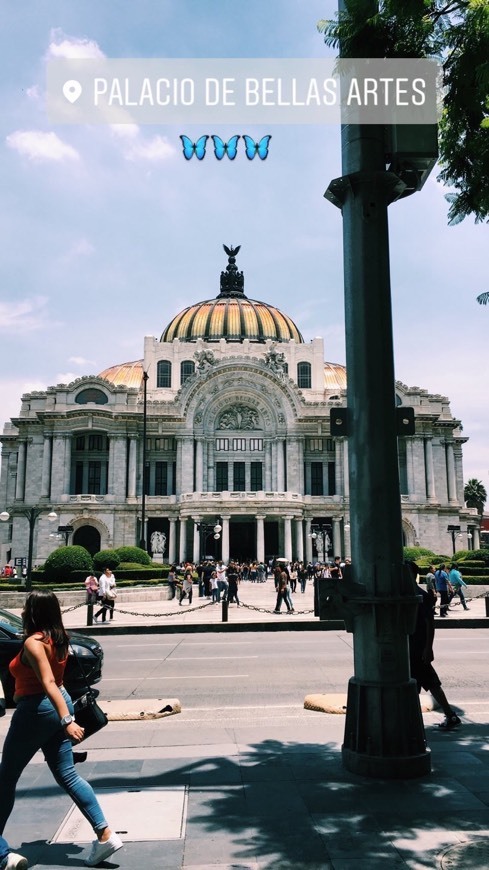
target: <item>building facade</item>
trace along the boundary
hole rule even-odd
[[[19,512],[27,507],[44,508],[34,528],[34,564],[41,563],[60,542],[54,536],[46,514],[56,510],[59,525],[73,529],[68,540],[92,551],[150,541],[155,530],[164,536],[164,561],[198,560],[201,555],[260,559],[279,556],[308,560],[334,554],[350,556],[348,462],[347,439],[331,435],[330,410],[346,405],[346,369],[341,365],[324,361],[324,340],[315,338],[307,344],[293,321],[274,306],[246,297],[243,274],[236,267],[237,249],[227,248],[228,266],[221,274],[219,295],[183,310],[167,326],[160,338],[145,337],[143,359],[110,367],[99,374],[23,395],[19,414],[4,428],[0,485],[0,509],[10,511],[10,522],[0,524],[2,564],[27,554],[29,523]],[[395,403],[415,408],[415,435],[398,439],[404,544],[424,546],[441,553],[451,552],[452,542],[447,526],[461,526],[455,540],[456,549],[479,546],[476,512],[464,507],[461,423],[452,416],[448,398],[397,382]],[[219,520],[222,530],[218,541],[205,530]]]

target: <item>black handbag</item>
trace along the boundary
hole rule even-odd
[[[73,702],[75,722],[85,730],[83,740],[96,733],[108,724],[108,718],[106,714],[97,703],[95,694],[88,684],[84,671],[73,648],[70,643],[72,653],[83,677],[87,690],[85,694]]]
[[[94,693],[90,690],[73,702],[75,720],[78,725],[84,728],[84,735],[83,740],[96,733],[108,724],[108,717],[97,703]]]

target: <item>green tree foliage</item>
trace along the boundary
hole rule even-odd
[[[94,554],[93,561],[94,570],[102,571],[106,568],[113,570],[119,565],[121,560],[116,550],[110,549],[106,549]]]
[[[119,558],[120,562],[137,564],[140,565],[147,565],[151,564],[151,559],[148,553],[143,548],[126,546],[117,548],[115,552]]]
[[[437,178],[457,192],[445,195],[450,204],[448,215],[449,224],[456,224],[472,213],[476,222],[489,221],[489,0],[378,0],[345,0],[345,7],[335,20],[321,20],[317,26],[328,45],[341,48],[343,57],[410,58],[432,57],[441,61],[443,68],[444,105],[439,131],[439,161],[442,170]]]
[[[44,566],[44,580],[48,582],[58,582],[69,579],[70,571],[81,570],[89,572],[92,570],[92,558],[87,550],[81,546],[62,546],[52,552],[48,557]]]
[[[484,511],[485,504],[487,500],[487,492],[482,482],[474,478],[467,480],[464,489],[464,499],[468,507],[477,509],[479,516],[482,518]]]

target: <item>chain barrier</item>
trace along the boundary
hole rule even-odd
[[[274,610],[255,606],[240,602],[241,606],[242,606],[250,610],[256,611],[262,613],[274,614],[277,612]],[[314,614],[314,609],[309,610],[305,610],[299,611],[293,608],[294,615],[305,615]],[[290,611],[283,611],[284,613]]]

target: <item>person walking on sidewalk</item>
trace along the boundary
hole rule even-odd
[[[434,608],[432,596],[420,586],[416,586],[417,594],[422,596],[422,600],[418,606],[415,630],[409,637],[410,669],[412,678],[417,682],[418,694],[422,688],[431,693],[444,712],[445,718],[437,727],[442,731],[449,731],[461,725],[461,720],[454,711],[448,700],[442,687],[440,679],[432,664],[434,660],[433,644],[435,631]],[[414,582],[419,570],[415,563],[409,562],[408,566],[411,570]]]
[[[450,586],[445,564],[443,562],[435,573],[435,581],[436,589],[440,596],[440,617],[446,617],[448,614],[449,603],[450,599],[449,596]]]
[[[284,569],[276,579],[277,597],[274,613],[277,614],[281,612],[281,605],[284,601],[288,613],[294,612],[289,600],[289,587],[288,589],[289,579],[288,574]]]
[[[58,598],[49,590],[34,590],[27,595],[22,615],[25,640],[23,647],[10,664],[10,671],[15,680],[14,700],[17,705],[4,743],[0,768],[0,870],[23,870],[29,866],[26,859],[9,851],[3,835],[5,826],[14,806],[16,785],[24,769],[40,748],[56,781],[73,800],[92,827],[96,835],[91,851],[85,862],[87,866],[96,866],[108,858],[123,846],[121,839],[109,827],[91,786],[77,774],[74,766],[72,745],[83,739],[84,731],[75,721],[72,700],[63,685],[63,677],[68,655],[69,639],[64,628]]]
[[[113,619],[115,602],[117,594],[115,577],[110,568],[106,567],[99,579],[99,596],[102,600],[102,607],[94,616],[94,620],[97,621],[100,615],[102,618],[102,623],[106,621],[107,612],[109,612],[111,621]]]
[[[238,594],[239,577],[237,565],[234,562],[230,562],[228,568],[227,574],[228,586],[228,603],[235,601],[239,608],[240,604]]]
[[[185,570],[180,596],[179,605],[181,606],[184,598],[188,596],[188,602],[190,606],[192,604],[193,584],[193,573],[190,567]]]
[[[465,598],[464,591],[467,587],[467,584],[463,581],[462,576],[457,564],[453,563],[450,567],[449,578],[449,583],[452,588],[454,596],[458,594],[464,610],[469,610]]]

